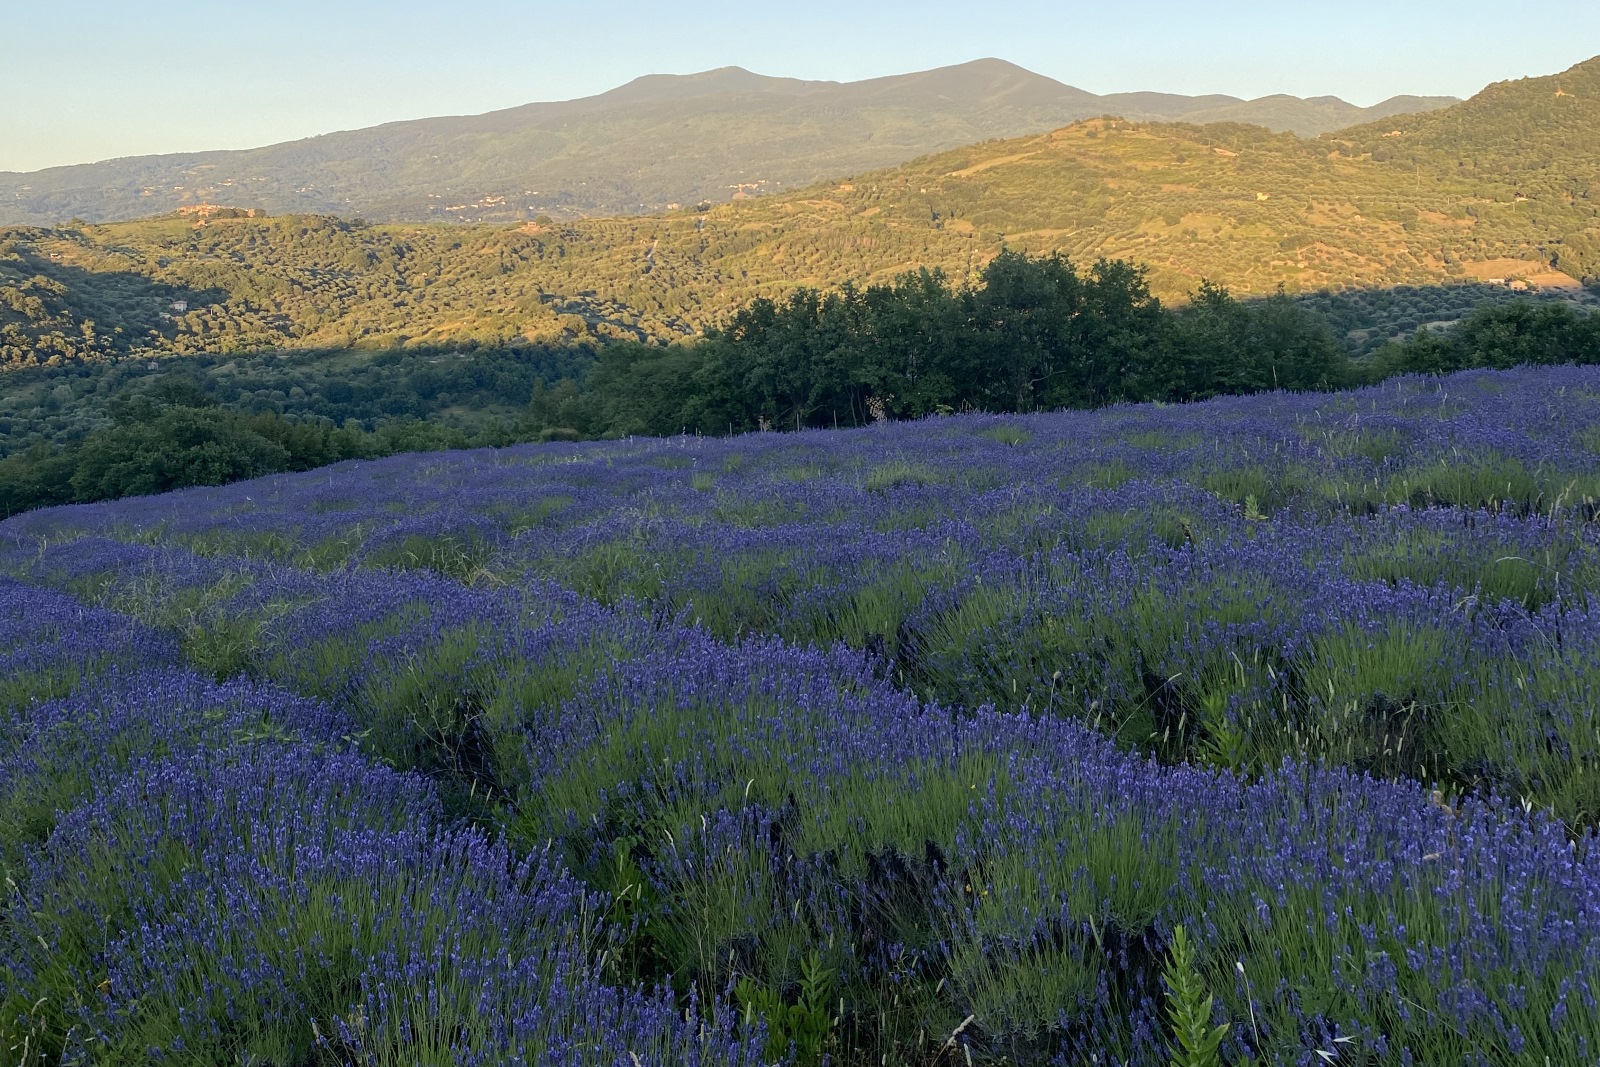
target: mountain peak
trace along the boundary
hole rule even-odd
[[[934,70],[957,70],[966,69],[985,72],[1001,72],[1033,79],[1045,77],[1009,61],[996,57],[982,57],[977,59],[940,68]]]
[[[738,66],[726,66],[688,74],[656,74],[641,76],[617,88],[582,101],[567,102],[573,104],[584,102],[604,105],[642,103],[660,103],[726,94],[751,93],[768,93],[791,95],[839,83],[764,76]]]

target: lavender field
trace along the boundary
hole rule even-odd
[[[548,445],[403,456],[154,497],[34,512],[0,522],[0,1063],[706,1065],[1579,1065],[1600,1055],[1600,368],[1560,368],[1398,379],[1370,390],[1021,417],[957,416],[850,431]],[[1211,1060],[1175,1057],[1174,1044],[1226,1025]]]

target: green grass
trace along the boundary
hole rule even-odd
[[[1575,475],[1563,472],[1528,468],[1519,460],[1490,453],[1475,453],[1469,456],[1452,456],[1429,463],[1413,464],[1391,477],[1384,490],[1389,503],[1404,503],[1416,507],[1450,507],[1507,510],[1519,515],[1549,514],[1563,507],[1600,500],[1600,475],[1589,473]]]
[[[494,553],[494,545],[479,537],[440,534],[432,536],[409,536],[399,543],[368,552],[362,560],[364,566],[376,568],[423,569],[469,584],[489,578],[488,565]]]
[[[896,460],[872,468],[864,473],[861,482],[862,487],[870,492],[878,492],[907,487],[918,487],[937,484],[944,480],[940,474],[927,466],[902,460]]]
[[[1019,425],[1008,423],[1004,423],[979,431],[979,435],[1008,446],[1015,447],[1027,444],[1032,438],[1032,433]]]

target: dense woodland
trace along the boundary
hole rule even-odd
[[[629,344],[603,350],[584,390],[574,384],[534,398],[538,416],[590,436],[841,426],[964,410],[1022,412],[1147,399],[1183,400],[1272,388],[1331,388],[1348,378],[1344,354],[1324,324],[1282,297],[1246,306],[1218,287],[1205,287],[1182,314],[1173,315],[1150,293],[1141,269],[1122,261],[1102,261],[1082,273],[1061,256],[1034,258],[1008,251],[991,262],[977,286],[955,288],[937,271],[908,275],[896,283],[824,293],[803,288],[780,302],[759,299],[700,344],[657,348]]]
[[[1325,318],[1283,294],[1246,302],[1209,283],[1184,307],[1168,308],[1149,292],[1143,269],[1122,261],[1102,261],[1081,272],[1061,256],[1034,257],[1008,252],[993,260],[977,286],[954,288],[936,271],[904,276],[897,283],[825,293],[800,289],[781,302],[759,299],[700,344],[661,347],[627,344],[605,347],[587,378],[538,389],[529,407],[534,425],[545,432],[597,437],[843,426],[972,410],[1016,413],[1141,401],[1182,402],[1280,389],[1296,391],[1334,389],[1412,372],[1435,373],[1478,367],[1600,362],[1600,315],[1579,313],[1563,301],[1487,303],[1444,330],[1423,328],[1358,360],[1343,348]]]
[[[110,424],[117,398],[145,391],[174,374],[196,383],[217,405],[249,414],[274,414],[346,425],[354,421],[369,429],[389,420],[429,420],[473,436],[493,419],[514,419],[524,410],[537,384],[582,377],[593,360],[594,345],[577,344],[493,348],[469,345],[447,349],[345,350],[224,355],[212,354],[145,360],[84,362],[0,372],[5,388],[0,400],[0,457],[38,445],[69,445]]]
[[[149,363],[78,364],[9,372],[5,406],[0,408],[0,515],[50,503],[103,499],[199,484],[221,484],[270,472],[309,469],[348,458],[370,458],[400,452],[501,445],[538,437],[542,427],[531,424],[526,405],[547,384],[583,379],[595,359],[592,347],[573,345],[556,348],[312,353],[230,357],[200,356]]]

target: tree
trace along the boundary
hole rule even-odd
[[[984,348],[994,380],[983,398],[987,406],[1000,410],[1027,411],[1036,408],[1038,389],[1056,375],[1071,373],[1077,355],[1073,321],[1081,311],[1083,283],[1070,262],[1060,254],[1034,259],[1020,252],[1002,251],[984,270],[981,287],[969,293],[970,319],[975,329],[986,335]]]
[[[288,454],[281,446],[244,427],[224,413],[189,407],[172,407],[151,420],[127,422],[92,435],[83,445],[70,483],[78,500],[92,500],[161,492],[194,485],[217,485],[286,469]]]

